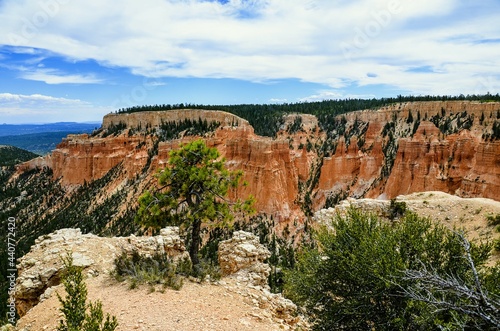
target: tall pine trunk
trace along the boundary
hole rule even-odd
[[[191,244],[189,248],[189,253],[193,267],[193,271],[197,274],[199,270],[199,267],[200,263],[198,255],[199,249],[201,242],[200,231],[201,233],[201,220],[197,219],[193,221],[192,226],[191,240]]]

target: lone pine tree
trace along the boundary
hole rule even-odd
[[[198,254],[201,243],[201,224],[216,227],[230,226],[236,212],[252,213],[254,200],[252,196],[245,200],[229,201],[227,197],[229,189],[239,187],[243,175],[242,171],[230,171],[225,168],[225,162],[216,148],[207,147],[203,140],[196,140],[190,143],[183,145],[178,149],[170,152],[168,163],[157,175],[159,187],[155,192],[146,191],[139,199],[140,204],[137,219],[142,225],[156,229],[169,225],[181,225],[190,230],[191,238],[189,245],[189,254],[196,274],[200,263]]]

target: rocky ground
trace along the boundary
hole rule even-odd
[[[222,242],[219,247],[219,261],[224,278],[218,281],[205,281],[201,283],[195,279],[186,279],[180,291],[144,285],[132,290],[126,282],[118,282],[109,274],[113,269],[114,258],[122,252],[130,253],[136,250],[143,255],[151,255],[161,248],[173,259],[185,258],[187,254],[176,227],[161,229],[160,235],[153,237],[126,237],[104,238],[89,234],[82,234],[79,229],[63,229],[39,238],[28,254],[21,258],[18,266],[19,272],[16,288],[16,306],[22,317],[17,324],[17,331],[55,330],[62,316],[57,294],[64,296],[64,289],[60,282],[60,275],[63,268],[61,256],[72,254],[73,264],[83,267],[90,301],[101,300],[104,310],[117,317],[119,322],[118,330],[179,330],[287,330],[300,328],[304,323],[296,315],[296,305],[279,295],[270,293],[266,283],[270,268],[264,261],[271,253],[258,242],[258,238],[252,234],[241,231],[235,232],[232,239]]]
[[[217,331],[249,330],[260,331],[290,329],[290,326],[273,318],[272,313],[266,308],[260,308],[258,299],[260,295],[259,291],[241,289],[234,280],[230,279],[217,284],[186,282],[180,291],[168,289],[162,292],[158,290],[152,293],[147,285],[132,290],[124,283],[118,283],[105,276],[87,279],[88,295],[89,300],[101,300],[105,311],[117,317],[119,324],[117,331],[142,330],[155,331],[175,330],[180,331]],[[37,331],[42,330],[56,330],[57,322],[62,316],[59,310],[60,304],[55,294],[51,294],[49,298],[36,306],[18,322],[18,329],[23,330]],[[54,290],[60,293],[64,293],[64,289],[60,285]]]

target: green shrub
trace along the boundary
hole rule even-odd
[[[176,264],[171,261],[165,253],[159,251],[151,256],[140,255],[136,250],[130,255],[124,252],[114,260],[115,267],[114,276],[119,281],[129,280],[130,284],[130,288],[135,288],[138,284],[161,285],[178,290],[183,286],[183,276],[188,276],[191,271],[191,263],[187,259]]]
[[[407,210],[407,206],[406,202],[402,201],[396,201],[396,199],[391,199],[390,201],[389,214],[390,219],[394,220],[393,219],[401,217],[405,214]]]
[[[118,325],[117,318],[106,313],[106,317],[105,321],[102,309],[102,303],[99,301],[87,304],[87,289],[83,277],[81,268],[73,265],[72,255],[68,253],[67,257],[62,257],[65,269],[62,279],[67,296],[63,299],[58,293],[57,295],[59,300],[62,305],[61,311],[65,319],[61,319],[57,331],[114,331]]]
[[[496,239],[495,241],[494,239],[494,243],[493,245],[494,249],[498,252],[500,252],[500,239]]]
[[[493,226],[500,225],[500,214],[496,214],[498,215],[487,215],[488,226]]]
[[[460,325],[473,328],[477,326],[486,330],[493,326],[472,313],[465,313],[462,309],[478,304],[474,299],[456,294],[453,288],[438,289],[433,293],[450,306],[445,310],[408,295],[425,282],[406,277],[407,272],[427,272],[439,279],[454,279],[453,287],[469,289],[476,295],[475,267],[482,268],[489,255],[491,245],[472,245],[470,250],[465,249],[460,235],[408,211],[400,221],[392,223],[382,221],[374,216],[352,208],[345,217],[337,216],[328,227],[321,228],[316,235],[317,248],[303,248],[294,269],[285,273],[285,295],[305,308],[316,330],[413,330],[460,329]],[[486,281],[489,272],[480,272],[481,280]],[[471,267],[468,261],[468,255],[475,264]],[[499,313],[488,311],[493,315]]]
[[[202,259],[201,258],[199,270],[197,275],[193,275],[200,279],[200,281],[203,281],[207,279],[207,277],[211,280],[219,280],[221,277],[221,272],[219,267],[218,264],[210,260]]]

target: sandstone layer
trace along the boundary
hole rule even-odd
[[[246,120],[225,112],[193,110],[147,112],[107,115],[102,123],[104,131],[121,123],[124,131],[111,135],[69,135],[49,156],[31,161],[20,166],[19,172],[37,167],[48,167],[52,169],[54,179],[60,179],[64,186],[77,186],[101,178],[117,165],[123,166],[123,181],[146,175],[140,190],[150,187],[154,182],[152,175],[167,162],[169,151],[181,144],[200,137],[186,136],[176,140],[161,141],[150,131],[168,121],[203,120],[219,122],[220,126],[213,132],[201,136],[209,146],[217,147],[225,159],[229,168],[243,170],[247,185],[232,193],[231,198],[244,198],[251,194],[257,198],[256,208],[258,212],[272,215],[280,220],[300,220],[307,206],[315,210],[346,197],[392,198],[399,195],[415,192],[437,190],[465,197],[485,197],[500,201],[500,140],[487,138],[500,112],[500,104],[463,101],[427,102],[398,103],[376,110],[366,110],[340,115],[344,133],[328,140],[313,115],[289,115],[285,120],[284,129],[274,138],[257,136]],[[302,126],[298,132],[287,132],[286,127],[298,116],[302,117]],[[321,151],[328,144],[334,152],[324,156]]]

